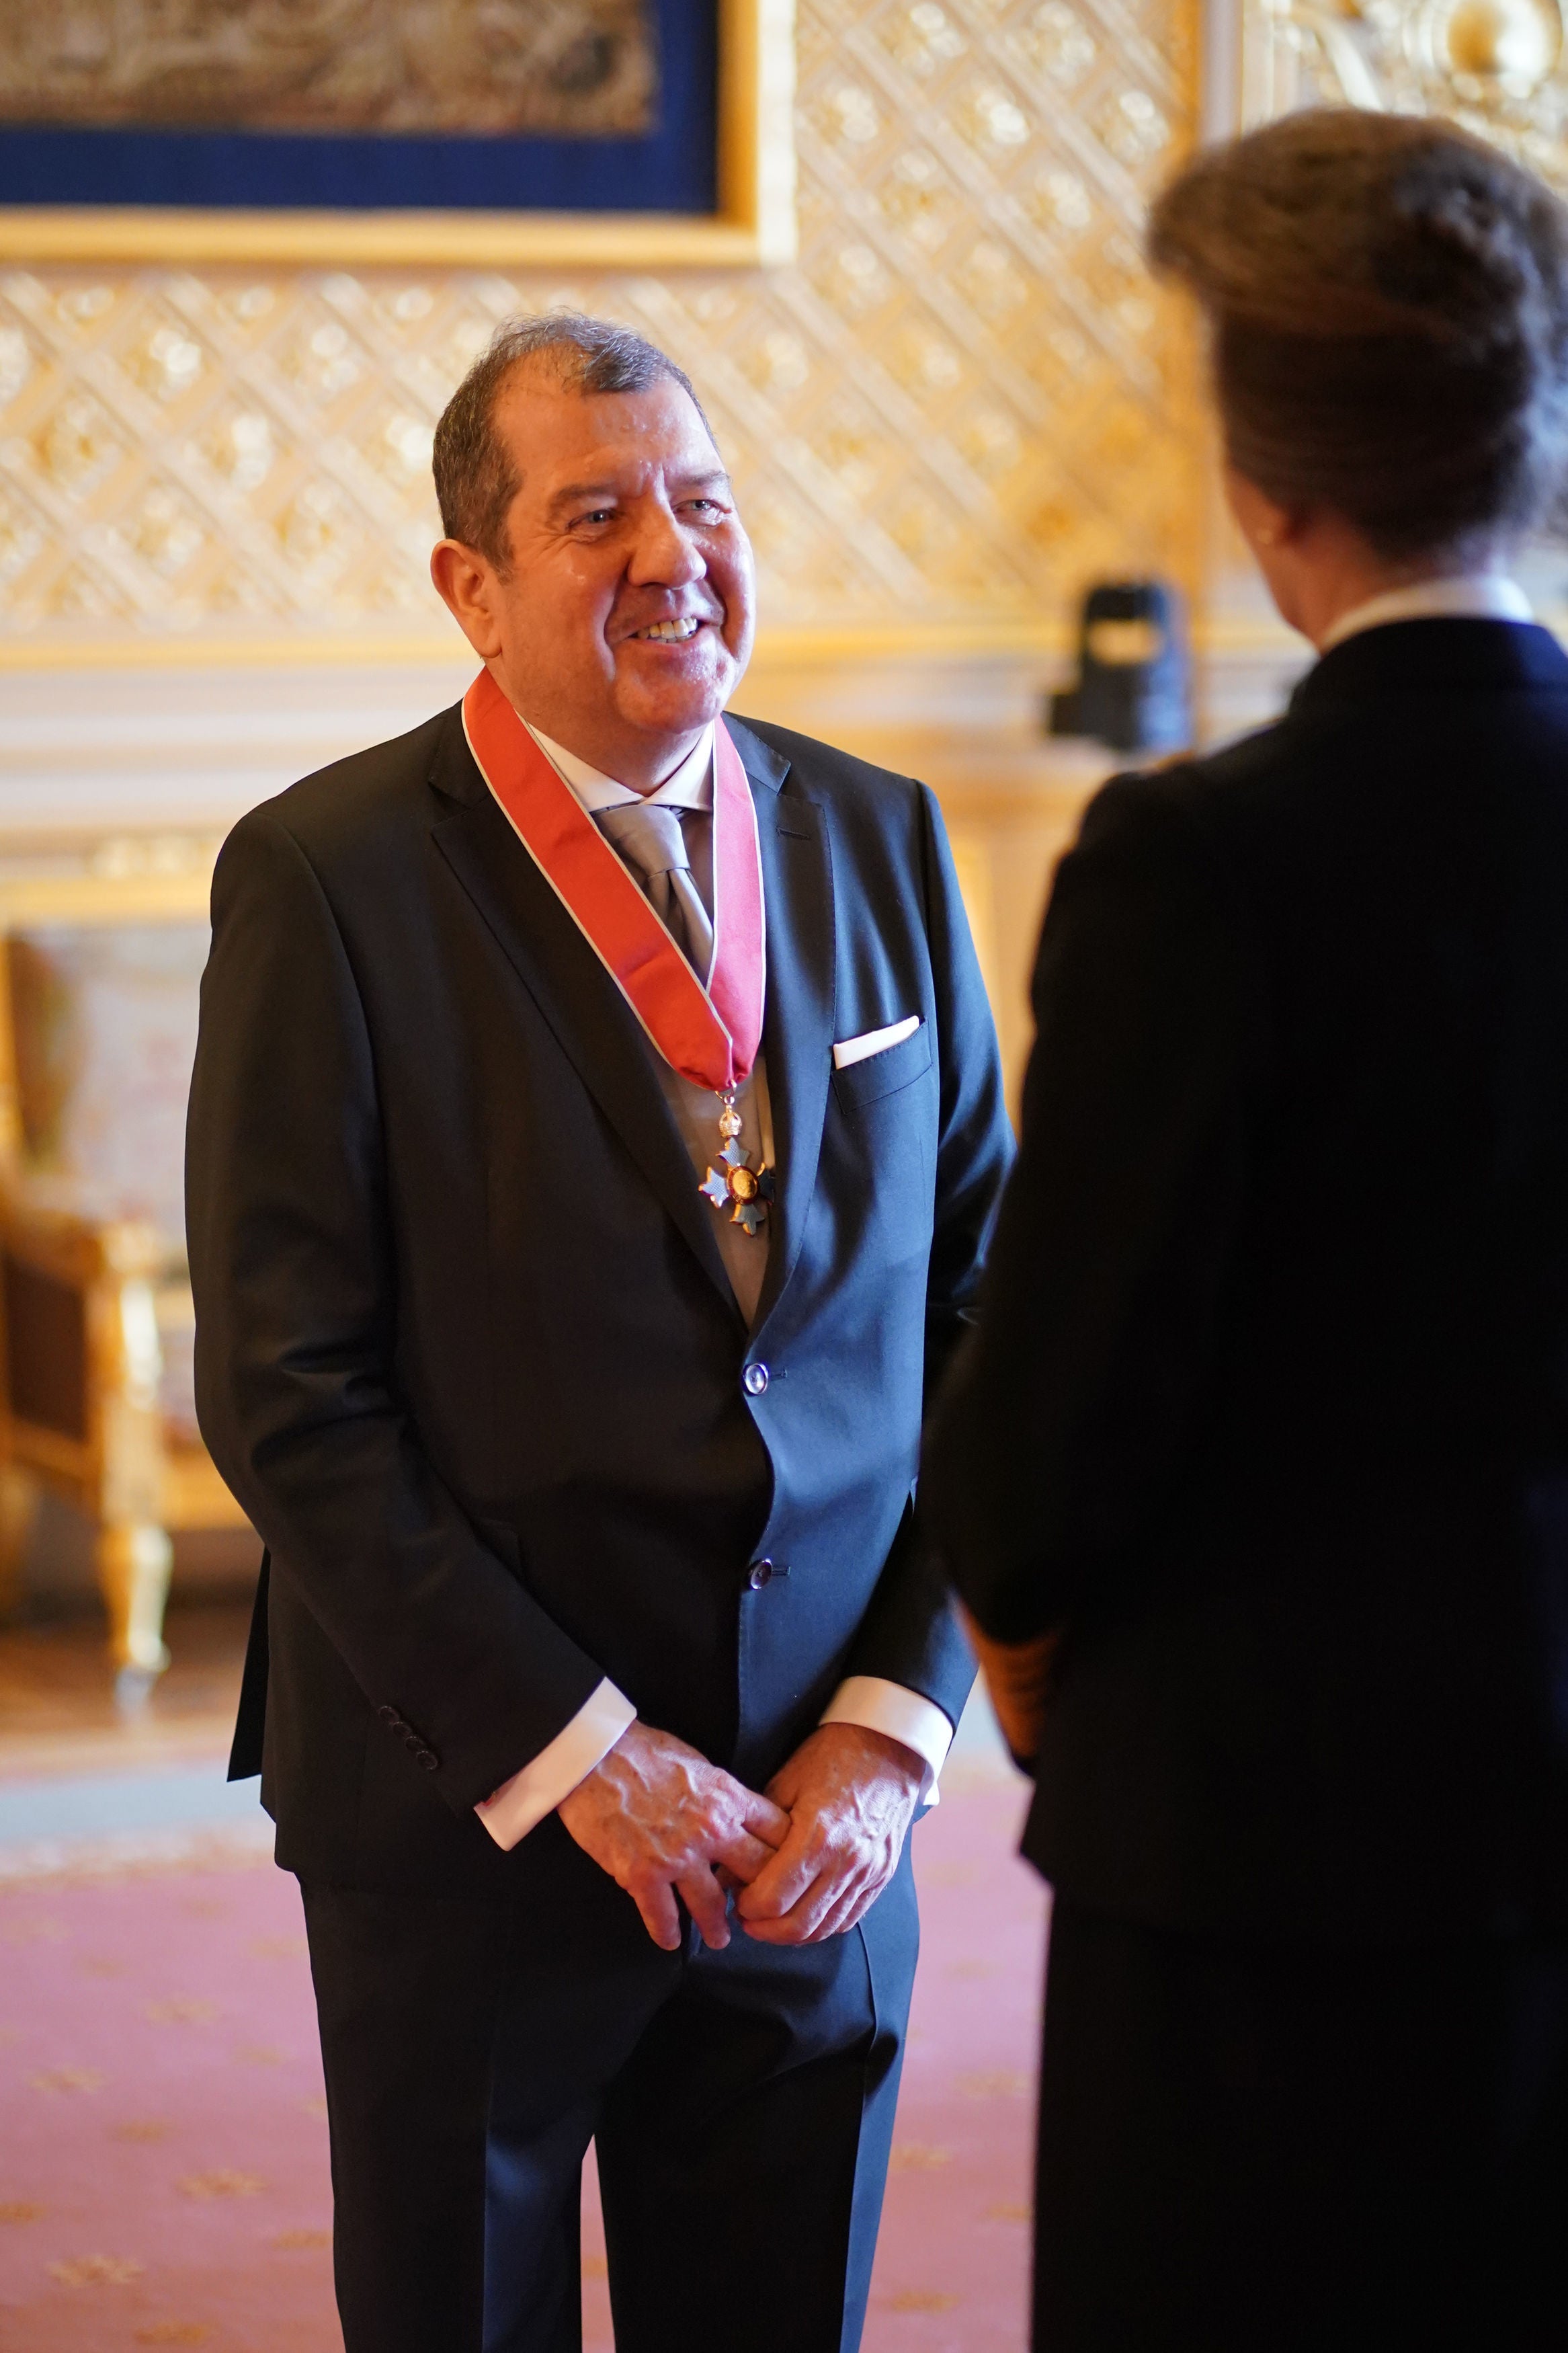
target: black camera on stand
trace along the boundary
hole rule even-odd
[[[1167,753],[1187,749],[1192,741],[1192,673],[1181,600],[1176,589],[1158,580],[1098,584],[1086,594],[1079,619],[1078,683],[1047,697],[1047,728],[1050,735],[1088,737],[1125,753]]]

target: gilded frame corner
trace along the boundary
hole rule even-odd
[[[374,212],[217,211],[199,208],[0,206],[0,260],[176,264],[269,263],[307,267],[588,267],[648,269],[775,265],[794,259],[796,249],[794,125],[795,41],[794,0],[719,0],[719,210],[708,216],[628,213],[379,211]]]

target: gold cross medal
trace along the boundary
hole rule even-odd
[[[769,1206],[775,1197],[772,1169],[750,1167],[751,1155],[738,1144],[742,1124],[731,1092],[722,1095],[719,1129],[724,1144],[718,1156],[720,1166],[709,1166],[705,1180],[698,1189],[717,1209],[731,1208],[731,1223],[741,1226],[747,1235],[753,1238],[765,1225]]]

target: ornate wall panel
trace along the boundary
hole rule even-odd
[[[1258,122],[1303,104],[1330,103],[1443,114],[1493,140],[1562,187],[1568,187],[1568,78],[1562,73],[1565,26],[1560,0],[1244,0],[1242,101],[1247,121]]]
[[[1199,554],[1201,482],[1186,329],[1144,281],[1137,245],[1147,193],[1184,150],[1194,120],[1196,0],[802,0],[797,44],[801,262],[775,271],[509,278],[438,274],[10,268],[0,280],[0,647],[12,659],[177,643],[208,654],[241,644],[365,651],[445,641],[424,566],[436,522],[427,470],[432,425],[458,375],[506,312],[566,301],[632,321],[672,350],[701,385],[736,474],[764,573],[764,619],[776,630],[871,630],[1020,640],[1061,616],[1089,575],[1154,565],[1193,580]]]

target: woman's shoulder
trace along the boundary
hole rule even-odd
[[[1097,792],[1086,808],[1079,840],[1084,849],[1115,845],[1130,849],[1138,839],[1174,844],[1184,833],[1201,834],[1253,818],[1270,784],[1284,777],[1296,765],[1297,747],[1286,722],[1280,721],[1216,749],[1202,753],[1186,752],[1113,776]]]

